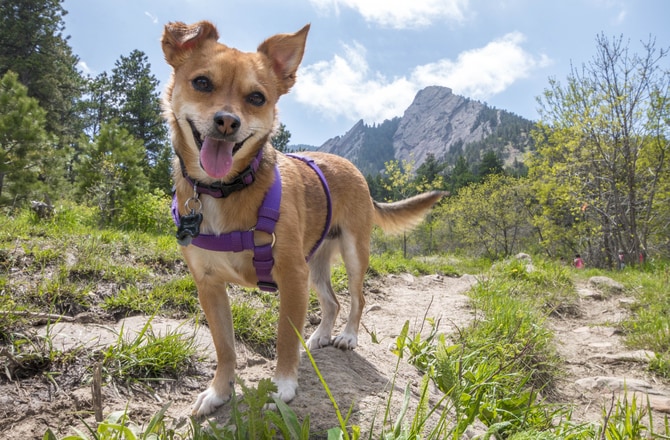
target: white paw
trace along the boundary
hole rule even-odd
[[[277,387],[277,392],[273,393],[273,397],[277,398],[281,400],[286,403],[290,402],[295,396],[297,391],[298,384],[296,380],[288,379],[278,379],[274,378],[273,381]]]
[[[342,333],[335,338],[333,342],[334,346],[343,350],[348,350],[356,348],[357,344],[357,335],[348,333]]]
[[[332,344],[331,335],[320,335],[318,331],[312,334],[306,343],[307,346],[310,351],[325,347]]]
[[[229,400],[231,396],[224,397],[218,396],[214,390],[210,387],[199,395],[194,405],[193,404],[192,414],[197,417],[209,415],[215,411],[217,407],[221,406]]]

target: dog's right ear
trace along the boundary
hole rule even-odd
[[[192,49],[196,48],[205,41],[209,39],[216,41],[219,37],[217,29],[211,22],[206,21],[203,21],[190,25],[180,22],[170,22],[165,27],[161,41],[162,47],[166,61],[173,67],[181,65]]]

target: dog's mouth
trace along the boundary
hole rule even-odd
[[[193,122],[188,120],[196,144],[200,152],[200,164],[204,171],[211,177],[215,179],[221,179],[229,173],[233,164],[233,157],[235,153],[240,150],[243,145],[252,135],[237,143],[215,138],[208,136],[202,137],[201,133],[197,130]]]

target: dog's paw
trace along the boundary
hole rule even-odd
[[[357,344],[357,335],[353,334],[346,333],[342,333],[335,338],[332,343],[334,346],[343,350],[350,350],[356,348]]]
[[[325,347],[332,344],[331,335],[320,335],[316,332],[312,334],[306,343],[308,349],[311,351]]]
[[[286,403],[290,402],[296,395],[298,384],[296,380],[290,379],[278,379],[276,377],[273,381],[277,387],[277,392],[273,393],[273,397],[277,398],[281,400]]]
[[[214,390],[210,387],[199,395],[192,409],[192,415],[198,417],[206,416],[212,413],[220,406],[227,402],[230,398],[230,396],[224,397],[218,396]]]

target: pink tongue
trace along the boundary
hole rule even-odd
[[[203,143],[200,154],[200,161],[203,168],[209,176],[216,179],[220,179],[226,176],[229,172],[233,164],[232,151],[235,144],[232,142],[227,142],[206,137]]]

